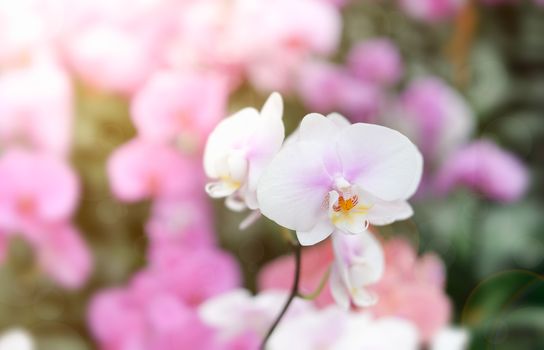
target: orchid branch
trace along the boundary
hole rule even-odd
[[[323,275],[320,281],[318,286],[313,292],[308,294],[298,293],[297,296],[305,300],[313,301],[314,300],[320,295],[324,288],[330,276],[331,270],[331,266],[329,266],[326,271]]]
[[[289,241],[293,249],[295,257],[295,274],[293,284],[288,298],[280,313],[275,320],[268,331],[260,347],[260,350],[265,350],[267,342],[286,313],[288,309],[295,297],[299,296],[299,288],[301,265],[301,247],[297,240],[292,237]]]

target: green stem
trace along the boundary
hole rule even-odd
[[[308,294],[303,294],[299,292],[297,295],[299,297],[306,300],[312,301],[314,300],[320,295],[328,280],[331,272],[331,266],[329,266],[326,271],[322,277],[318,286],[312,293]]]

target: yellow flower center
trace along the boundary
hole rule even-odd
[[[339,197],[337,203],[333,206],[333,210],[336,212],[348,212],[352,209],[357,205],[359,200],[357,195],[355,195],[351,197],[347,199],[346,199],[342,196]]]

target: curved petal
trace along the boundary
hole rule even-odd
[[[378,297],[375,293],[371,292],[364,288],[354,288],[351,295],[353,300],[353,302],[356,306],[361,307],[368,307],[373,305],[377,303],[378,299]]]
[[[337,126],[338,127],[342,128],[347,127],[351,125],[350,121],[345,117],[342,115],[338,113],[331,113],[327,115],[327,118],[333,121]]]
[[[283,101],[281,96],[278,92],[273,92],[268,98],[264,104],[261,110],[261,116],[266,117],[272,118],[281,119],[283,114]]]
[[[216,178],[220,176],[217,171],[216,167],[219,160],[227,156],[232,149],[241,149],[245,146],[250,135],[255,128],[260,113],[255,108],[245,108],[221,121],[210,135],[206,144],[204,155],[204,168],[207,175],[212,178]]]
[[[342,128],[338,122],[337,117],[329,118],[317,113],[310,113],[304,117],[300,124],[299,135],[300,141],[315,141],[324,144],[333,139],[338,132],[342,130]]]
[[[282,226],[297,231],[308,231],[313,228],[321,217],[323,212],[327,210],[323,204],[332,181],[324,168],[321,157],[315,149],[315,143],[301,142],[293,142],[282,149],[265,170],[260,179],[257,189],[257,196],[261,212],[267,217]]]
[[[423,161],[421,154],[413,143],[406,137],[397,131],[378,125],[358,123],[342,130],[337,139],[337,150],[342,162],[345,177],[351,182],[381,199],[388,201],[403,200],[408,198],[416,191],[422,175]]]
[[[403,200],[390,202],[376,200],[368,211],[367,218],[370,223],[374,225],[387,225],[392,223],[396,221],[403,220],[407,219],[413,215],[413,211],[412,208],[408,202]]]
[[[350,297],[346,289],[341,277],[340,272],[338,268],[337,263],[335,263],[332,269],[329,281],[329,286],[331,294],[337,304],[341,307],[346,310],[350,310],[351,302]]]
[[[301,245],[306,246],[314,245],[324,240],[331,235],[335,228],[327,218],[323,218],[322,220],[318,221],[316,225],[312,229],[308,231],[297,231],[297,238]]]

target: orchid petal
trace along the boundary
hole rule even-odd
[[[330,235],[331,235],[335,228],[327,218],[323,218],[322,220],[318,221],[316,225],[312,229],[308,231],[297,231],[297,237],[301,245],[308,246],[316,244],[326,239]]]
[[[251,132],[255,127],[260,113],[255,108],[245,108],[221,121],[210,135],[204,153],[204,166],[206,174],[211,178],[217,178],[222,174],[219,174],[216,168],[219,159],[227,157],[230,151],[234,149],[242,149],[245,145],[249,137]]]
[[[423,159],[420,153],[412,142],[405,136],[394,130],[377,125],[358,123],[342,130],[337,139],[337,151],[342,161],[344,176],[364,190],[383,200],[391,201],[408,199],[416,190],[422,174]]]
[[[331,293],[336,303],[345,310],[349,310],[351,304],[350,297],[346,289],[337,266],[337,264],[334,264],[331,273],[329,281],[329,285]]]
[[[373,203],[372,207],[368,211],[367,218],[371,224],[376,225],[387,225],[392,223],[396,221],[403,220],[410,218],[413,214],[413,209],[407,201],[400,200],[402,201],[387,202],[378,200]]]
[[[359,307],[368,307],[373,305],[377,303],[378,299],[377,295],[363,288],[357,288],[352,291],[352,299],[354,304]]]
[[[324,167],[320,155],[316,153],[313,147],[314,143],[302,142],[293,142],[282,149],[272,161],[263,174],[259,182],[257,190],[257,196],[261,211],[268,218],[287,228],[298,231],[308,231],[314,227],[323,213],[323,203],[328,192],[331,180]]]

